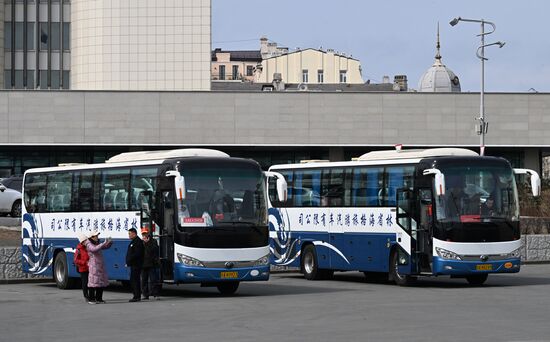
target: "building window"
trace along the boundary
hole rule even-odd
[[[24,23],[22,22],[16,22],[15,25],[15,49],[18,50],[23,50],[24,43],[23,39]]]
[[[220,65],[219,68],[219,80],[225,80],[225,65]]]
[[[28,22],[27,25],[27,50],[34,50],[35,42],[34,43],[35,38],[34,29],[34,22]]]
[[[63,76],[62,74],[63,80],[63,89],[69,89],[70,87],[70,71],[65,71],[67,70],[63,71]]]
[[[51,73],[51,89],[59,89],[60,87],[60,71],[58,70],[52,70]]]
[[[15,70],[15,89],[22,89],[24,88],[23,79],[23,70]]]
[[[39,79],[40,89],[48,89],[48,71],[46,70],[40,70],[39,73]]]
[[[12,38],[12,22],[5,22],[4,27],[4,45],[7,50],[11,50]]]
[[[237,65],[233,65],[232,68],[232,78],[233,80],[237,80],[239,75],[239,66]]]
[[[306,69],[302,70],[302,83],[307,83],[309,82],[308,77],[308,71],[309,70]]]
[[[324,74],[323,70],[318,70],[317,77],[317,82],[320,83],[324,83]]]
[[[49,36],[48,23],[46,22],[40,22],[40,48],[42,50],[47,50],[48,48],[49,40]]]
[[[347,71],[345,70],[340,70],[340,83],[347,83]]]
[[[4,72],[4,78],[5,84],[4,88],[6,89],[10,89],[12,88],[11,81],[11,70],[9,69],[5,69]]]
[[[254,71],[254,67],[249,65],[248,67],[247,65],[247,69],[246,74],[248,76],[253,76]]]
[[[26,82],[27,80],[26,87],[28,89],[34,89],[34,70],[27,70],[27,77]]]
[[[63,50],[67,51],[70,50],[70,23],[63,23]]]
[[[51,33],[50,37],[51,41],[51,49],[54,50],[60,50],[60,23],[58,22],[52,22],[51,25]]]

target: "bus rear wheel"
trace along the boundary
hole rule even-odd
[[[476,274],[478,275],[474,275],[466,276],[466,279],[469,284],[473,286],[479,286],[483,284],[487,279],[488,278],[488,274]]]
[[[399,263],[399,254],[396,248],[392,253],[390,259],[390,279],[394,281],[397,285],[402,286],[408,286],[415,282],[416,278],[409,275],[400,274],[398,269]]]
[[[70,289],[76,287],[77,282],[77,278],[70,278],[68,272],[67,258],[65,252],[60,252],[56,255],[53,267],[53,276],[57,286],[60,289]]]
[[[218,291],[223,295],[233,295],[237,290],[239,286],[239,281],[234,281],[236,282],[227,282],[219,283],[217,286]]]

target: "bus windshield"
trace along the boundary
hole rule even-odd
[[[178,208],[178,219],[180,227],[209,227],[217,227],[228,226],[235,227],[258,226],[267,226],[267,221],[264,178],[260,169],[251,167],[247,164],[240,165],[235,163],[229,163],[225,165],[210,165],[186,163],[180,170],[185,179],[186,197]]]
[[[482,220],[503,219],[514,221],[519,220],[518,195],[512,170],[503,166],[485,166],[461,166],[445,167],[441,170],[445,176],[445,194],[438,199],[436,213],[438,221],[445,222],[469,222]]]

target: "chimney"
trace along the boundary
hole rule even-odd
[[[394,78],[394,84],[398,85],[399,87],[399,91],[408,91],[407,75],[395,75]]]
[[[260,39],[260,52],[263,60],[264,59],[267,57],[267,56],[269,52],[268,45],[268,38],[264,36],[263,35]]]

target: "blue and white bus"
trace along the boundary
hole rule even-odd
[[[162,278],[165,283],[200,283],[205,286],[216,286],[222,294],[233,294],[241,281],[264,281],[269,279],[269,256],[266,181],[266,175],[255,161],[230,157],[222,152],[204,149],[185,149],[179,150],[123,153],[110,159],[105,164],[85,164],[33,169],[27,171],[24,176],[22,219],[22,270],[33,274],[52,275],[60,289],[74,286],[78,276],[72,261],[78,234],[98,230],[102,237],[113,237],[113,246],[103,252],[110,280],[128,281],[129,273],[125,266],[125,256],[128,243],[127,229],[148,227],[159,242]],[[284,181],[279,180],[279,189],[287,190]]]
[[[481,285],[490,273],[511,273],[520,271],[520,237],[518,196],[514,173],[530,174],[534,196],[540,192],[540,179],[535,171],[524,169],[513,169],[505,159],[493,157],[482,157],[469,150],[452,148],[421,150],[381,151],[370,152],[350,162],[313,162],[272,166],[269,170],[282,174],[286,179],[288,186],[288,200],[283,203],[270,195],[269,221],[273,265],[300,267],[307,280],[331,277],[334,271],[362,270],[368,276],[384,272],[399,285],[407,285],[418,277],[447,275],[464,278],[471,284]]]

